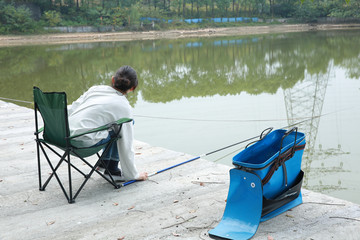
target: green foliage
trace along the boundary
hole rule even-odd
[[[0,3],[0,22],[1,24],[0,29],[0,33],[6,33],[4,34],[13,33],[23,33],[27,32],[29,33],[34,32],[36,26],[34,21],[31,16],[31,13],[28,8],[22,7],[16,7],[12,4],[5,4],[2,0]]]
[[[124,12],[120,7],[115,8],[111,9],[109,16],[110,19],[107,19],[110,21],[110,25],[116,26],[120,26],[127,22],[126,16]]]
[[[302,3],[296,3],[295,10],[293,13],[293,17],[294,17],[306,22],[315,22],[317,18],[322,17],[326,17],[326,12],[324,11],[324,7],[321,5],[319,1],[313,2],[310,1],[306,1]]]
[[[226,14],[230,4],[230,0],[215,0],[217,8],[219,9],[221,16],[226,16]]]
[[[360,18],[360,1],[340,0],[220,0],[149,0],[144,1],[140,0],[88,0],[84,1],[64,0],[36,0],[28,1],[0,0],[0,33],[15,33],[32,32],[37,31],[40,26],[66,26],[87,25],[91,26],[108,25],[116,27],[122,26],[126,30],[169,29],[183,27],[187,29],[191,28],[202,27],[202,25],[191,24],[191,26],[184,24],[179,24],[176,19],[198,18],[241,17],[282,18],[292,18],[299,22],[314,22],[320,17],[356,18]],[[174,20],[172,24],[167,24],[156,22],[155,27],[149,26],[151,23],[143,22],[142,25],[139,21],[141,17],[148,17],[162,19],[170,19]],[[40,21],[32,19],[32,12],[28,9],[24,7],[20,7],[21,4],[34,6],[41,11],[42,16]],[[217,24],[222,27],[234,26],[233,23]],[[235,23],[235,25],[240,26],[245,23]]]
[[[297,5],[293,2],[287,1],[278,1],[278,2],[274,7],[274,13],[278,16],[279,16],[283,18],[287,18],[292,17],[292,16],[296,10]]]
[[[360,10],[360,2],[358,1],[351,1],[347,4],[339,4],[339,3],[334,6],[333,11],[328,15],[332,17],[345,18],[349,17],[360,18],[360,13],[359,8]]]
[[[56,11],[45,11],[43,15],[43,19],[50,27],[57,26],[59,25],[62,19],[60,13]]]
[[[98,23],[100,16],[100,9],[96,8],[84,8],[82,15],[86,19],[88,23],[92,25],[96,24],[97,21]]]
[[[141,17],[140,13],[139,9],[140,11],[140,6],[139,4],[135,4],[130,7],[129,17],[130,21],[129,24],[132,25],[138,26],[140,22],[140,17]]]

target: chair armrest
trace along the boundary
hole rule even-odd
[[[127,118],[122,118],[118,120],[107,124],[90,130],[80,134],[70,136],[69,139],[73,139],[77,137],[92,133],[102,131],[107,130],[116,125],[123,125],[121,124],[133,121],[133,119]]]
[[[36,135],[40,133],[44,130],[44,127],[40,127],[42,128],[38,129],[38,131],[36,131],[35,130],[34,135]]]

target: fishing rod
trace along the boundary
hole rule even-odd
[[[196,160],[201,158],[215,153],[232,147],[249,141],[257,138],[260,137],[260,139],[255,141],[256,142],[261,140],[265,137],[271,132],[273,128],[271,127],[264,130],[263,131],[260,135],[235,143],[207,153],[198,156],[180,163],[174,165],[163,169],[152,173],[147,176],[150,177],[174,168],[185,164]],[[291,127],[305,122],[313,119],[321,117],[321,115],[319,116],[315,116],[308,119],[303,120],[281,128],[283,128],[283,129]],[[122,187],[126,186],[138,181],[139,180],[131,180],[126,182],[125,182],[120,186]],[[328,114],[323,114],[326,115]],[[249,145],[252,143],[248,144]]]
[[[182,165],[196,160],[201,158],[215,153],[226,149],[232,147],[249,141],[257,138],[260,137],[259,141],[260,140],[262,139],[271,132],[273,128],[271,127],[266,129],[265,129],[260,135],[253,137],[247,139],[233,144],[229,145],[213,151],[203,154],[193,158],[180,163],[174,165],[155,172],[148,175],[148,177],[150,177],[166,171]],[[122,188],[124,186],[126,186],[138,181],[139,180],[131,180],[121,184]],[[265,135],[263,134],[266,133]]]

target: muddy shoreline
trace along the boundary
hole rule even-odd
[[[52,34],[34,35],[18,36],[0,35],[0,47],[12,46],[33,45],[65,44],[72,43],[96,42],[117,41],[148,40],[157,39],[170,39],[196,37],[230,36],[276,33],[298,32],[309,31],[331,30],[348,29],[360,29],[360,24],[283,24],[281,25],[259,26],[249,26],[222,28],[210,28],[194,30],[181,30],[159,31],[135,32],[118,32],[96,33],[64,33]]]

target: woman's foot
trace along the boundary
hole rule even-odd
[[[106,177],[110,180],[111,180],[110,175],[111,173],[112,178],[116,181],[119,181],[124,182],[125,180],[121,173],[121,170],[119,169],[115,171],[111,170],[107,171],[109,170],[105,170],[104,173],[105,177]],[[110,174],[109,173],[110,171]]]
[[[101,160],[98,166],[97,165],[97,170],[100,171],[105,171],[105,166],[106,162],[104,159],[102,162]]]

